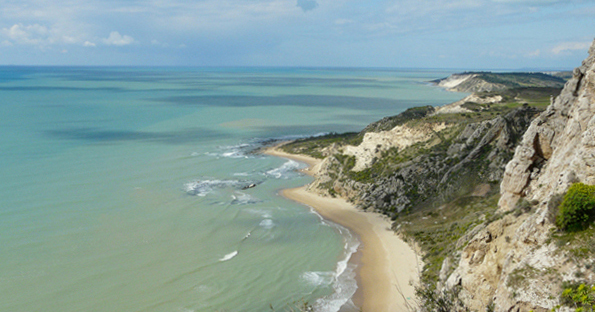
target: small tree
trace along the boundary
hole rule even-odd
[[[579,231],[585,229],[595,218],[595,186],[581,183],[576,183],[571,186],[566,194],[565,194],[556,219],[556,225],[561,229],[567,231]]]

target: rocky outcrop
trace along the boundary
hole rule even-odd
[[[441,131],[449,127],[444,123],[427,123],[422,126],[412,127],[405,125],[396,126],[389,131],[371,132],[365,133],[361,144],[354,146],[349,145],[344,147],[343,154],[355,157],[356,161],[355,166],[350,170],[359,171],[366,169],[372,164],[374,160],[381,156],[384,151],[393,148],[400,150],[421,142],[425,142],[436,136],[434,134]]]
[[[405,209],[433,203],[440,204],[461,195],[472,192],[477,185],[493,183],[499,181],[504,171],[505,164],[510,160],[515,144],[538,111],[532,107],[521,107],[504,116],[499,116],[493,119],[468,124],[452,139],[443,144],[442,149],[434,149],[433,153],[422,154],[403,164],[390,175],[380,178],[366,189],[361,199],[360,206],[392,215]]]
[[[488,189],[500,181],[506,164],[511,158],[516,144],[534,117],[540,111],[528,106],[522,106],[505,115],[477,122],[457,123],[446,124],[442,122],[420,122],[414,126],[405,124],[396,126],[389,131],[371,132],[366,133],[361,144],[357,146],[344,146],[333,155],[325,158],[310,188],[323,193],[337,194],[350,199],[363,209],[376,211],[392,216],[405,209],[413,209],[421,205],[440,204],[459,196],[472,193],[478,185],[484,185]],[[407,153],[410,159],[392,160],[390,156],[380,157],[386,150],[392,150],[398,158]],[[375,173],[377,162],[388,162],[389,173]],[[368,179],[360,180],[355,173],[362,170],[369,175]],[[345,157],[355,157],[352,167],[347,166]]]
[[[480,97],[480,96],[474,93],[466,97],[459,101],[439,107],[434,111],[433,115],[440,114],[463,113],[469,113],[473,111],[463,106],[468,103],[483,104],[494,104],[499,103],[503,101],[503,97],[500,95]]]
[[[545,111],[521,103],[537,103],[560,91],[561,78],[538,73],[511,73],[507,74],[475,73],[458,74],[435,82],[444,87],[457,91],[485,93],[473,94],[458,102],[438,108],[428,107],[412,108],[396,116],[388,117],[370,125],[358,134],[332,136],[323,140],[296,142],[292,148],[294,152],[308,151],[323,160],[309,188],[324,194],[343,197],[352,201],[361,209],[377,211],[398,219],[395,228],[414,239],[425,252],[424,259],[428,265],[422,273],[422,303],[430,303],[424,311],[435,311],[438,303],[455,302],[451,307],[437,310],[506,311],[549,311],[559,303],[559,296],[563,282],[595,283],[595,238],[586,237],[582,246],[568,244],[552,239],[553,216],[562,193],[574,182],[595,183],[595,42],[589,57],[575,71],[562,92]],[[593,256],[573,256],[577,253],[589,253]],[[502,193],[497,207],[498,192]],[[522,105],[513,110],[511,105]],[[484,91],[504,90],[498,93]]]
[[[522,195],[531,198],[542,199],[552,194],[564,192],[572,182],[582,181],[588,184],[595,184],[595,46],[591,46],[590,56],[583,62],[582,66],[574,70],[573,77],[566,85],[562,92],[548,108],[532,123],[516,151],[514,158],[507,166],[502,185],[502,198],[499,204],[503,210],[510,210]]]
[[[562,283],[568,281],[595,282],[595,272],[582,269],[583,264],[592,263],[595,259],[575,258],[571,261],[569,255],[558,251],[559,247],[550,241],[550,231],[553,227],[551,214],[548,210],[548,202],[557,194],[564,193],[573,182],[595,184],[595,41],[589,52],[589,56],[580,67],[574,70],[573,78],[567,82],[562,92],[547,109],[533,121],[515,151],[514,157],[506,166],[501,186],[501,197],[499,203],[499,211],[504,217],[482,228],[462,249],[457,267],[445,282],[447,289],[460,288],[459,296],[471,310],[484,310],[490,303],[495,311],[549,311],[557,305]],[[509,213],[521,198],[534,204],[533,213],[516,216]]]

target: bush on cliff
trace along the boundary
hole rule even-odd
[[[571,186],[566,194],[565,194],[556,219],[556,225],[561,229],[567,231],[579,231],[585,229],[595,218],[595,186],[581,183],[576,183]]]

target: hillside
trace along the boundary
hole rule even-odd
[[[465,72],[467,73],[454,74],[449,77],[432,81],[439,86],[445,88],[450,91],[465,92],[485,92],[507,90],[507,89],[529,87],[538,87],[561,88],[564,84],[565,80],[561,77],[542,73],[502,73],[480,72]]]
[[[363,210],[382,212],[394,220],[393,228],[406,238],[413,240],[424,252],[424,268],[418,296],[423,308],[429,311],[474,310],[511,311],[548,311],[557,306],[571,303],[561,299],[562,290],[581,283],[592,285],[595,280],[595,242],[590,229],[577,234],[556,230],[554,223],[561,196],[574,181],[595,184],[595,156],[593,131],[595,123],[595,74],[594,70],[595,48],[591,48],[589,57],[560,91],[563,82],[558,78],[543,74],[510,74],[466,73],[466,90],[477,89],[475,93],[458,102],[440,108],[426,107],[413,108],[370,125],[359,133],[333,134],[323,137],[298,140],[284,146],[286,152],[307,154],[324,160],[309,189],[322,194],[347,198]]]

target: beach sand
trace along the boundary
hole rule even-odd
[[[416,254],[414,250],[390,229],[391,222],[381,214],[365,212],[358,210],[350,203],[341,198],[325,197],[309,191],[304,187],[282,190],[281,195],[287,198],[312,207],[324,218],[346,227],[358,235],[362,244],[359,248],[360,255],[358,261],[358,290],[354,297],[354,302],[363,312],[408,311],[408,306],[415,306],[414,287],[418,280],[419,273],[421,269],[421,260]],[[287,158],[303,162],[310,166],[302,171],[312,176],[318,169],[320,160],[308,156],[289,154],[274,147],[267,149],[264,153],[269,155]]]

